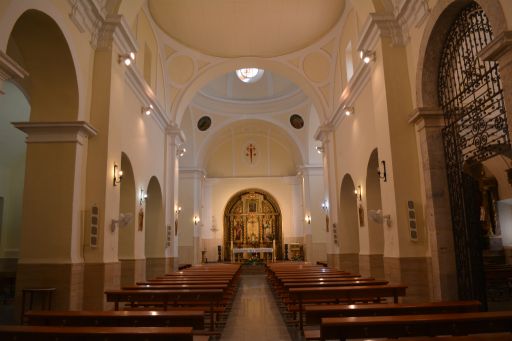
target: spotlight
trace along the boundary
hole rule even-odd
[[[123,63],[127,66],[130,66],[135,59],[135,53],[131,52],[130,53],[121,55],[119,55],[119,63]]]
[[[374,61],[375,59],[375,52],[371,51],[369,51],[361,50],[359,53],[360,59],[362,59],[365,64],[367,64],[371,61]]]
[[[151,115],[151,114],[153,110],[153,105],[151,104],[148,105],[150,106],[144,107],[142,108],[142,112],[147,116]]]
[[[113,178],[113,186],[117,186],[121,181],[123,176],[123,171],[119,169],[117,168],[119,168],[117,164],[114,164],[114,168],[113,173],[114,173]]]
[[[343,110],[346,116],[350,116],[350,115],[354,114],[354,107],[344,107]]]

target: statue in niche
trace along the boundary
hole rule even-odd
[[[273,232],[272,234],[272,229],[271,218],[266,218],[264,221],[263,225],[263,229],[264,233],[265,241],[270,242],[274,239]]]
[[[238,242],[241,242],[242,240],[242,227],[243,227],[242,223],[239,219],[235,219],[234,224],[234,240]]]

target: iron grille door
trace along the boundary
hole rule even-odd
[[[454,21],[447,35],[443,48],[438,76],[438,98],[444,113],[445,125],[443,132],[443,139],[450,199],[456,261],[458,276],[459,298],[464,299],[478,299],[486,303],[484,275],[482,257],[482,237],[477,199],[479,189],[477,181],[464,172],[464,167],[481,162],[511,149],[501,84],[497,62],[480,61],[478,54],[494,37],[487,17],[481,8],[474,2],[464,8]]]

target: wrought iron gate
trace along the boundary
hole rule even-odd
[[[443,138],[450,198],[456,262],[458,275],[459,298],[464,299],[478,299],[486,303],[485,284],[482,257],[482,236],[477,199],[479,189],[477,181],[468,174],[467,169],[498,154],[510,150],[507,120],[497,62],[480,61],[477,53],[493,39],[492,29],[484,12],[476,3],[471,3],[460,12],[448,32],[442,52],[438,78],[438,98],[444,113],[445,123]]]

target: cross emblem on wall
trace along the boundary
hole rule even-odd
[[[252,164],[256,156],[256,148],[251,142],[246,148],[246,155],[249,159],[251,164]]]

